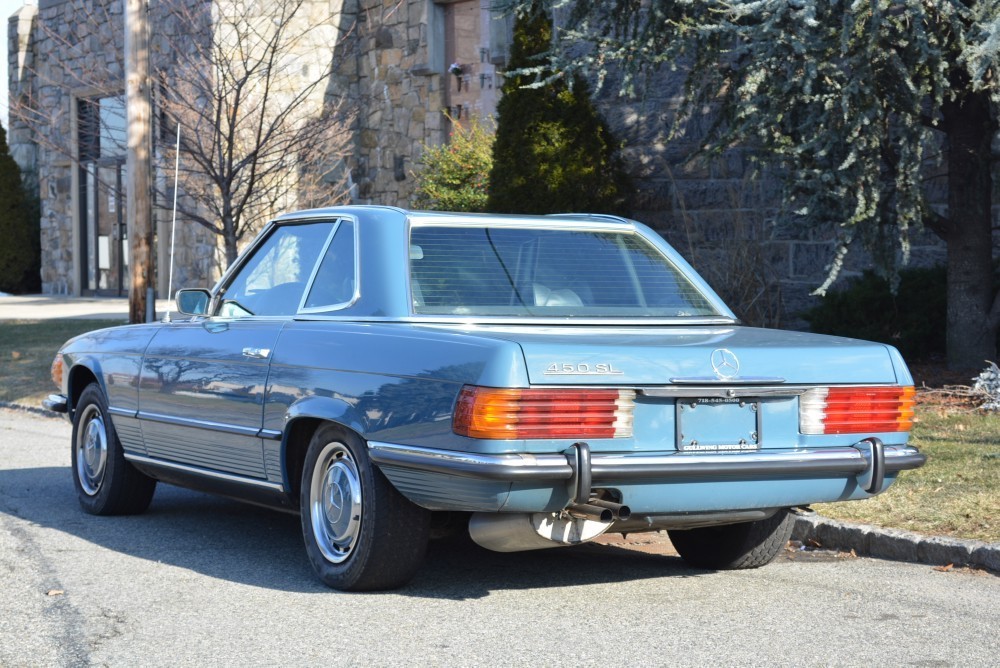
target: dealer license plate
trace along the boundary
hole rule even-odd
[[[675,417],[677,450],[692,452],[735,452],[760,450],[761,444],[761,424],[760,401],[751,399],[737,398],[708,397],[704,398],[677,398]]]

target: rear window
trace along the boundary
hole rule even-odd
[[[410,270],[413,307],[416,314],[506,316],[664,317],[709,316],[720,315],[696,287],[675,266],[642,236],[626,231],[621,232],[531,228],[527,227],[415,226],[411,229]]]

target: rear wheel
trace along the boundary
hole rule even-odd
[[[689,565],[700,568],[724,570],[757,568],[770,563],[779,553],[789,540],[794,524],[794,515],[787,509],[782,509],[769,518],[757,521],[684,530],[668,530],[670,539],[678,553]]]
[[[88,513],[98,515],[121,515],[142,513],[149,506],[155,489],[156,481],[135,469],[124,457],[124,451],[108,413],[107,401],[99,386],[95,382],[86,387],[79,397],[74,414],[72,444],[72,466],[74,483],[81,507]]]
[[[325,584],[336,589],[352,591],[389,589],[403,585],[413,576],[423,560],[430,532],[430,512],[413,504],[399,493],[369,460],[365,443],[356,434],[330,424],[319,428],[312,438],[305,457],[300,496],[300,511],[306,551],[317,575]]]

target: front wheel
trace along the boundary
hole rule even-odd
[[[668,530],[669,538],[680,555],[690,566],[716,570],[750,569],[763,566],[774,560],[789,539],[794,525],[795,517],[788,509],[782,509],[765,520],[683,530]]]
[[[348,591],[381,590],[401,586],[411,579],[422,562],[430,533],[430,512],[413,504],[399,493],[369,460],[365,443],[353,433],[333,425],[324,425],[315,432],[306,454],[301,484],[300,509],[303,532],[307,554],[319,578],[331,588]]]
[[[96,515],[124,515],[141,513],[149,507],[157,481],[136,470],[124,457],[124,451],[108,412],[107,402],[103,392],[96,383],[92,383],[81,393],[74,413],[72,437],[72,466],[74,483],[81,507],[88,513]]]

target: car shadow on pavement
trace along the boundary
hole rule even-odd
[[[317,592],[330,591],[316,579],[304,551],[298,516],[160,483],[148,512],[137,516],[101,517],[87,515],[79,507],[68,466],[28,469],[0,470],[0,512],[72,536],[106,550],[185,569],[234,583],[292,592]],[[692,577],[706,573],[685,567],[679,557],[639,552],[614,546],[591,544],[577,547],[504,554],[487,551],[466,539],[432,540],[424,564],[410,584],[394,592],[405,596],[460,600],[485,597],[495,590],[547,588],[571,585],[601,584],[665,577]],[[112,577],[129,577],[120,569]]]

